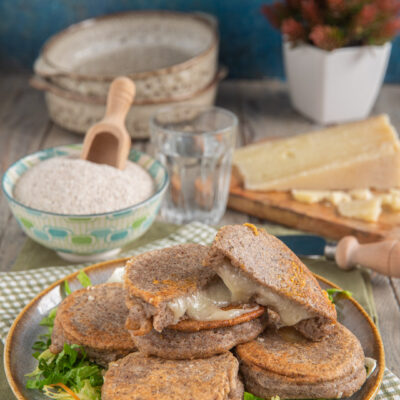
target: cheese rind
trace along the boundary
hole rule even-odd
[[[244,147],[235,151],[233,162],[236,169],[243,179],[245,188],[251,190],[280,190],[303,189],[319,190],[336,189],[360,189],[368,187],[382,189],[386,189],[400,186],[400,147],[396,132],[391,125],[387,116],[383,115],[359,122],[341,125],[323,130],[280,140],[269,141]]]

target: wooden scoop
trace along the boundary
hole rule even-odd
[[[135,86],[132,80],[126,77],[118,77],[111,83],[107,99],[106,113],[103,119],[89,129],[85,136],[82,149],[81,158],[93,162],[101,164],[106,164],[122,170],[125,168],[131,145],[131,138],[125,127],[125,119],[135,95]]]
[[[379,242],[363,244],[360,244],[354,236],[347,236],[340,240],[337,246],[335,258],[339,267],[343,269],[349,269],[358,264],[371,269],[382,274],[393,277],[400,277],[400,241],[395,239],[391,240],[384,240]]]

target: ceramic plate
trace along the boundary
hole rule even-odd
[[[25,375],[34,369],[37,361],[31,356],[31,348],[38,336],[47,330],[39,325],[39,323],[45,315],[62,301],[61,291],[63,279],[53,284],[33,299],[23,310],[17,318],[11,328],[5,346],[5,367],[7,378],[12,389],[18,399],[43,400],[47,398],[38,391],[25,389],[26,380]],[[360,390],[350,398],[353,400],[369,400],[374,398],[379,388],[384,372],[384,352],[381,338],[377,329],[367,314],[354,299],[339,299],[336,305],[339,321],[353,332],[360,341],[366,356],[377,360],[377,367]],[[95,285],[106,281],[116,267],[123,266],[127,259],[120,259],[94,265],[84,269]],[[81,287],[76,278],[77,272],[66,277],[73,291]],[[337,287],[323,278],[316,276],[322,288]]]

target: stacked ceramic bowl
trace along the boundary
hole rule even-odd
[[[84,134],[89,127],[102,118],[105,110],[106,97],[110,83],[116,76],[126,75],[136,82],[136,98],[127,118],[127,128],[133,137],[148,137],[148,119],[161,107],[176,104],[186,104],[211,105],[214,101],[218,83],[224,74],[217,70],[218,36],[215,20],[207,14],[197,13],[193,14],[158,11],[139,11],[116,14],[85,21],[72,26],[50,38],[44,46],[34,66],[35,75],[31,81],[33,87],[46,91],[46,101],[51,119],[63,127]]]

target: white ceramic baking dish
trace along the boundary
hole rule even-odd
[[[83,134],[95,123],[103,118],[105,110],[106,97],[102,98],[90,96],[84,96],[78,93],[66,90],[55,85],[49,81],[36,76],[31,79],[30,83],[34,88],[45,91],[45,96],[50,118],[57,124],[64,128]],[[218,84],[226,75],[228,71],[222,67],[208,86],[191,96],[177,101],[173,100],[168,100],[164,102],[139,102],[135,99],[134,103],[127,115],[126,124],[128,132],[135,138],[145,138],[149,137],[149,119],[160,108],[179,104],[214,105]]]
[[[111,82],[116,76],[126,75],[136,82],[136,102],[164,102],[174,100],[178,101],[193,96],[210,85],[217,73],[218,36],[215,18],[209,15],[201,13],[183,13],[164,11],[134,11],[115,14],[88,20],[71,26],[50,38],[45,44],[39,57],[35,63],[34,68],[36,74],[47,79],[59,87],[86,96],[105,97]]]

